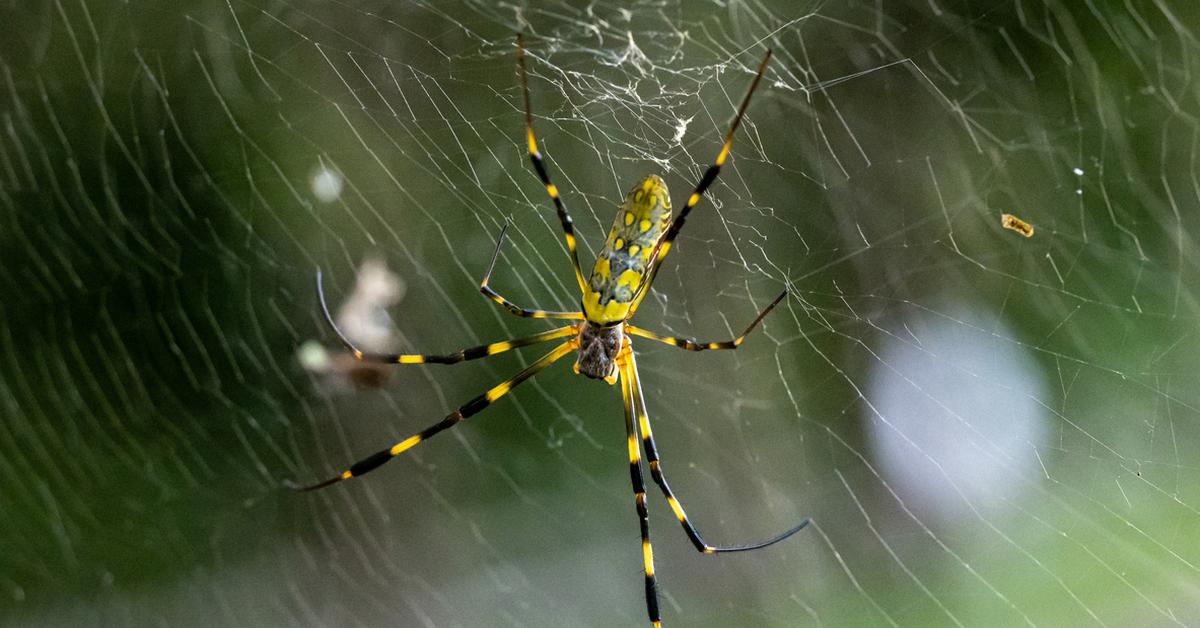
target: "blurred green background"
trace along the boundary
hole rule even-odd
[[[430,423],[539,356],[539,348],[456,366],[397,367],[379,387],[355,386],[319,313],[312,276],[321,267],[333,308],[352,302],[364,259],[381,258],[404,286],[402,298],[365,308],[366,318],[394,333],[395,348],[442,352],[550,327],[509,316],[476,293],[500,226],[512,223],[493,286],[517,303],[569,310],[578,301],[555,216],[525,157],[512,34],[526,32],[536,124],[554,178],[574,216],[588,267],[624,191],[648,172],[664,176],[678,207],[712,156],[766,46],[776,54],[720,180],[690,220],[636,321],[661,332],[717,341],[734,335],[786,284],[792,294],[739,351],[696,354],[639,341],[640,366],[666,474],[702,533],[714,544],[759,541],[811,515],[815,525],[770,550],[717,557],[696,554],[652,488],[651,522],[667,626],[948,625],[1190,625],[1200,623],[1200,338],[1197,334],[1198,89],[1200,6],[1190,2],[635,2],[621,9],[586,3],[196,1],[192,3],[0,2],[0,623],[7,625],[204,625],[611,626],[645,624],[638,529],[628,478],[619,391],[555,366],[490,409],[365,478],[307,495],[281,489],[283,480],[316,481]],[[1000,227],[1003,212],[1033,224],[1031,239]]]

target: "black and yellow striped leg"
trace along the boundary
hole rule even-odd
[[[632,354],[626,341],[626,347],[623,351],[623,357],[618,358],[621,371],[621,386],[624,404],[630,472],[635,498],[635,505],[640,525],[645,583],[645,592],[648,615],[652,625],[657,628],[661,625],[661,619],[658,604],[657,583],[654,571],[653,554],[650,537],[647,501],[643,474],[641,468],[639,449],[634,414],[634,394],[633,383],[635,379],[632,368]]]
[[[524,99],[527,150],[531,161],[542,183],[555,205],[575,274],[581,293],[585,290],[585,281],[578,258],[576,237],[574,232],[572,219],[568,213],[556,187],[550,180],[546,167],[538,150],[536,138],[534,132],[522,35],[517,35],[517,54],[520,76]]]
[[[487,271],[480,284],[480,290],[482,294],[503,307],[516,316],[531,318],[545,318],[583,320],[584,316],[582,312],[549,311],[537,309],[528,309],[517,306],[506,299],[490,287],[490,279],[498,259],[498,255],[504,240],[508,224],[506,223],[500,233]]]
[[[394,364],[419,364],[426,363],[449,364],[486,357],[521,347],[566,337],[578,333],[578,325],[569,325],[521,338],[511,339],[464,349],[450,354],[388,354],[363,352],[350,341],[335,323],[329,310],[323,290],[321,270],[317,270],[317,287],[319,300],[326,323],[334,332],[345,347],[350,350],[356,359],[363,362]]]
[[[673,512],[690,540],[697,550],[706,554],[755,550],[772,545],[789,537],[809,525],[811,520],[806,518],[798,525],[766,541],[751,544],[735,546],[716,546],[707,544],[698,531],[690,522],[682,506],[671,490],[664,476],[654,441],[637,370],[635,357],[630,351],[622,377],[627,380],[624,389],[628,389],[632,396],[632,404],[626,403],[627,415],[631,406],[636,415],[652,478],[661,490]]]
[[[771,50],[768,49],[729,129],[725,137],[723,146],[712,164],[705,172],[684,206],[655,246],[651,254],[651,268],[649,277],[642,285],[641,292],[634,298],[634,304],[630,310],[630,317],[636,311],[654,279],[662,262],[685,223],[689,213],[698,203],[708,188],[715,180],[728,156],[735,132],[739,128],[752,96],[764,74],[771,56]]]
[[[774,307],[788,294],[786,288],[765,308],[757,316],[741,335],[731,340],[716,342],[701,342],[691,339],[664,336],[648,330],[627,324],[624,329],[630,334],[658,341],[691,351],[715,350],[724,349],[736,349],[743,343],[745,339]]]
[[[440,421],[386,449],[382,450],[351,465],[348,469],[329,479],[313,485],[302,487],[288,481],[287,486],[296,490],[309,491],[323,488],[336,483],[366,474],[382,465],[416,445],[476,414],[507,394],[515,387],[544,369],[574,349],[577,342],[573,340],[562,344],[533,363],[508,380],[497,385],[463,405]]]

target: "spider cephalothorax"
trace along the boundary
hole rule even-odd
[[[575,322],[528,336],[495,342],[443,355],[419,354],[366,354],[356,348],[335,326],[324,298],[318,270],[318,292],[324,318],[357,360],[374,363],[422,364],[431,363],[451,364],[490,356],[524,346],[557,340],[561,344],[510,378],[492,387],[440,420],[409,437],[356,462],[338,474],[300,490],[318,489],[363,475],[439,433],[456,426],[511,392],[514,388],[573,351],[578,351],[575,372],[613,384],[619,383],[624,403],[629,460],[636,508],[640,521],[647,613],[652,626],[660,628],[657,585],[649,536],[649,522],[638,440],[642,443],[652,476],[695,549],[705,554],[753,550],[777,543],[808,525],[808,520],[764,542],[737,546],[719,546],[706,544],[667,484],[657,452],[630,338],[636,336],[693,351],[738,348],[744,339],[786,295],[786,289],[764,308],[739,337],[727,341],[705,342],[660,335],[629,323],[690,212],[716,178],[729,153],[734,134],[770,59],[770,50],[763,59],[714,162],[707,169],[679,213],[673,217],[666,183],[657,175],[646,176],[626,195],[590,276],[585,278],[579,263],[573,223],[539,153],[534,133],[522,44],[519,36],[517,44],[519,70],[525,102],[525,144],[535,171],[555,205],[581,297],[581,311],[553,311],[523,308],[509,301],[488,285],[506,232],[502,229],[492,259],[479,288],[483,294],[515,315],[535,319],[563,319]]]
[[[574,371],[595,379],[604,379],[613,384],[616,380],[616,359],[621,346],[621,340],[623,336],[623,324],[599,326],[586,321],[582,325],[578,338],[578,355]]]

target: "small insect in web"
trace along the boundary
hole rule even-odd
[[[525,318],[574,320],[578,322],[528,336],[496,342],[443,355],[366,353],[357,348],[334,323],[324,296],[320,271],[317,275],[318,296],[326,322],[358,361],[389,364],[456,363],[480,358],[539,343],[562,340],[558,346],[509,379],[498,384],[453,411],[444,419],[393,445],[354,463],[347,469],[325,481],[306,487],[288,484],[299,490],[315,490],[366,474],[418,444],[482,411],[525,381],[573,351],[577,353],[574,372],[615,385],[619,381],[624,405],[630,471],[641,533],[647,611],[653,627],[661,624],[641,456],[643,447],[653,479],[694,547],[704,555],[760,549],[788,538],[811,523],[809,518],[769,540],[745,545],[719,546],[708,544],[688,518],[666,480],[655,445],[631,340],[635,336],[668,344],[690,351],[737,349],[762,320],[788,294],[786,289],[761,311],[740,336],[727,341],[705,342],[662,335],[627,323],[645,297],[663,261],[690,213],[716,178],[728,155],[735,134],[772,55],[768,50],[726,134],[722,148],[674,219],[666,183],[659,177],[650,174],[629,191],[619,209],[604,246],[586,279],[579,264],[573,223],[540,155],[534,133],[522,37],[517,35],[517,60],[524,100],[526,146],[532,165],[556,208],[581,296],[581,311],[550,311],[520,307],[504,298],[489,285],[508,226],[501,230],[488,268],[480,284],[481,293],[513,314]]]
[[[1005,213],[1001,215],[1001,223],[1003,228],[1014,231],[1027,238],[1034,236],[1034,230],[1033,226],[1014,215]]]

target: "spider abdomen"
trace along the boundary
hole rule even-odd
[[[626,319],[630,310],[644,295],[643,287],[654,248],[671,221],[671,207],[668,189],[664,181],[656,175],[648,175],[628,192],[618,211],[604,246],[597,258],[584,292],[582,305],[588,321],[601,325],[612,324]]]

